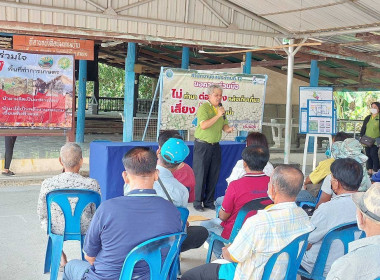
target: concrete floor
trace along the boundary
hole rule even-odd
[[[28,185],[26,186],[9,186],[0,188],[0,253],[0,279],[5,280],[44,280],[50,279],[50,274],[43,275],[43,269],[47,239],[46,234],[40,227],[39,220],[36,211],[40,185]],[[204,264],[206,258],[207,250],[202,247],[181,254],[181,269],[184,272],[193,267]],[[68,259],[79,259],[80,255],[79,242],[71,241],[66,241],[64,247]],[[211,218],[215,217],[215,211],[208,210],[201,214],[206,217]],[[189,204],[190,215],[200,215],[193,208]],[[200,222],[195,222],[191,225],[196,225]],[[61,279],[61,272],[58,279]]]

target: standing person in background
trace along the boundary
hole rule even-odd
[[[380,137],[380,113],[379,115],[380,107],[380,102],[373,102],[370,109],[371,115],[369,115],[364,119],[360,134],[361,138],[364,135],[375,139]],[[368,157],[367,166],[368,174],[371,175],[377,172],[379,168],[379,161],[378,148],[376,142],[370,147],[365,147],[366,154]]]
[[[212,84],[207,88],[207,92],[209,99],[198,108],[197,115],[197,125],[195,133],[193,160],[193,168],[196,180],[195,193],[195,199],[193,205],[195,210],[200,211],[204,211],[204,207],[214,210],[214,198],[215,190],[219,175],[221,160],[221,149],[219,143],[222,136],[222,131],[229,133],[233,132],[234,128],[228,125],[228,121],[225,116],[225,110],[221,104],[222,96],[222,87],[216,84]]]
[[[17,136],[5,136],[5,159],[4,168],[2,174],[7,176],[11,176],[16,174],[15,173],[9,170],[10,166],[13,156],[13,151]]]

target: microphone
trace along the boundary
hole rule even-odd
[[[222,107],[223,106],[221,102],[220,104],[219,102],[218,107]],[[226,117],[225,114],[223,114],[223,118],[225,121]]]

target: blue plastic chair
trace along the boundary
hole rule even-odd
[[[300,208],[301,207],[306,206],[313,207],[315,208],[317,204],[318,203],[322,193],[322,190],[320,190],[317,197],[316,198],[311,195],[310,196],[310,200],[308,201],[301,201],[298,203]]]
[[[180,258],[179,260],[180,254],[180,250],[179,250],[171,269],[170,274],[170,279],[176,279],[178,274],[179,275],[181,274],[180,263]],[[181,207],[177,207],[177,208],[179,211],[181,216],[182,226],[182,231],[185,232],[187,221],[189,215],[189,211],[187,208]],[[186,237],[186,235],[184,235],[181,237],[180,244],[182,244]]]
[[[286,273],[284,279],[289,280],[296,280],[297,276],[297,271],[301,263],[302,259],[307,247],[308,242],[307,241],[310,232],[302,235],[298,237],[291,242],[279,252],[272,255],[269,259],[264,268],[264,272],[261,280],[268,280],[273,279],[270,277],[274,266],[279,256],[283,254],[288,254],[288,263]]]
[[[82,250],[85,235],[81,234],[80,222],[83,210],[85,209],[87,205],[94,203],[96,208],[100,205],[101,199],[100,194],[92,190],[80,189],[62,189],[49,192],[46,197],[47,204],[48,220],[47,235],[48,233],[48,242],[46,252],[44,269],[44,273],[50,272],[50,279],[53,280],[57,279],[64,240],[79,240],[81,243],[81,252]],[[53,234],[51,230],[51,205],[53,202],[59,205],[64,215],[65,221],[64,235]],[[68,198],[78,198],[74,211],[72,212],[69,200]],[[82,259],[84,259],[83,251],[82,253]]]
[[[150,271],[150,279],[167,279],[171,268],[174,264],[175,258],[178,254],[180,250],[181,242],[187,235],[183,232],[158,237],[145,241],[130,251],[125,260],[123,266],[119,280],[128,280],[132,279],[133,270],[137,262],[142,260],[148,263]],[[169,250],[163,263],[162,262],[162,250]]]
[[[301,268],[298,269],[298,274],[307,278],[317,280],[324,280],[325,278],[323,275],[326,263],[329,253],[332,242],[336,240],[340,240],[344,246],[344,254],[347,254],[348,250],[348,244],[355,240],[355,233],[362,232],[358,228],[356,221],[349,223],[345,223],[331,229],[325,236],[322,241],[319,253],[311,273],[308,273],[305,269]]]
[[[265,198],[258,198],[246,203],[239,211],[237,216],[229,239],[226,239],[212,232],[211,231],[208,251],[206,259],[206,263],[209,263],[211,259],[212,251],[214,244],[215,240],[218,240],[226,244],[232,243],[236,236],[240,230],[247,215],[250,211],[263,209],[268,205],[274,203],[267,197],[263,197]]]

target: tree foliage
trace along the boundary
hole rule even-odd
[[[369,109],[372,102],[379,100],[380,93],[377,91],[361,91],[357,92],[339,91],[335,91],[334,94],[334,99],[336,106],[338,119],[361,120],[366,116],[370,114]]]
[[[107,65],[108,64],[99,63],[99,97],[107,97],[120,98],[124,97],[124,90],[125,70],[123,69]],[[154,79],[141,74],[139,77],[139,94],[138,98],[150,99],[153,97],[152,90]],[[87,96],[91,96],[94,91],[94,86],[93,82],[88,82],[86,92]],[[77,90],[78,88],[78,82],[77,84]]]

